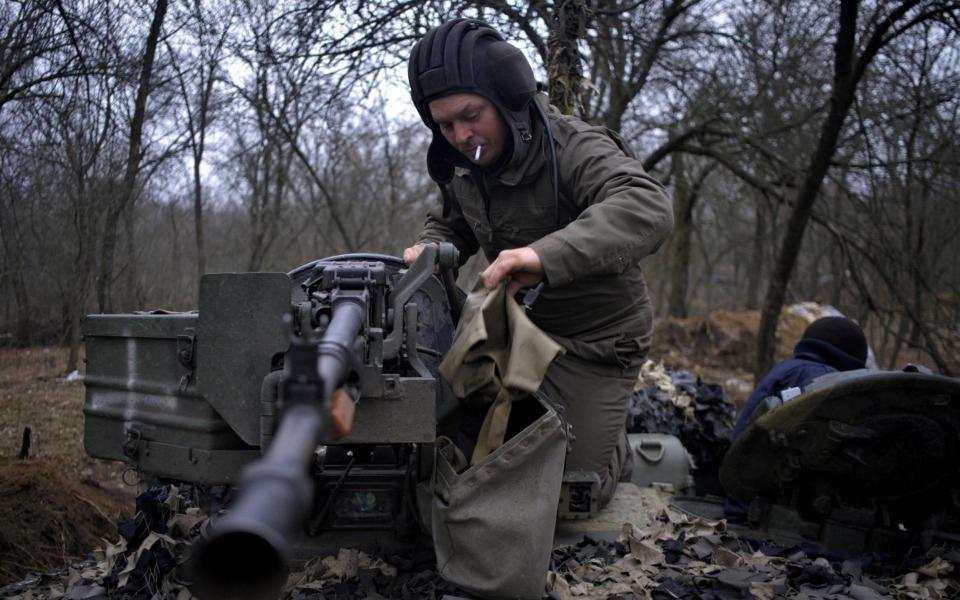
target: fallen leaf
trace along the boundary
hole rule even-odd
[[[929,577],[935,578],[952,572],[954,568],[950,562],[944,560],[940,557],[935,557],[931,562],[917,569],[918,572]]]
[[[586,596],[590,594],[593,589],[593,584],[582,582],[570,587],[570,591],[572,596]]]
[[[713,560],[714,564],[724,567],[738,567],[743,566],[746,564],[742,557],[738,554],[721,546],[716,549],[713,554]]]
[[[749,588],[751,597],[760,600],[771,600],[776,596],[775,589],[775,584],[772,582],[751,582]]]
[[[326,557],[321,561],[325,568],[324,578],[333,578],[341,581],[345,580],[349,580],[357,577],[359,565],[359,558],[358,551],[354,549],[341,548],[336,558],[330,556]]]
[[[167,521],[168,528],[174,536],[186,539],[190,531],[197,523],[201,522],[206,518],[198,514],[194,515],[188,514],[176,514]]]
[[[545,592],[548,594],[553,593],[560,600],[570,600],[572,596],[570,587],[566,580],[560,575],[553,571],[548,571],[545,587]]]
[[[639,541],[634,538],[630,540],[629,546],[631,553],[643,566],[650,566],[663,564],[665,560],[664,552],[654,544],[648,541]]]

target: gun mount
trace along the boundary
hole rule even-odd
[[[191,482],[206,490],[240,487],[228,513],[212,523],[195,559],[197,583],[208,590],[275,584],[283,573],[287,559],[309,549],[318,533],[345,532],[369,534],[372,544],[408,537],[416,532],[415,484],[428,475],[431,455],[419,447],[433,442],[456,403],[435,378],[437,365],[452,341],[457,296],[436,274],[457,266],[456,251],[449,245],[429,246],[408,270],[398,258],[376,255],[344,255],[316,261],[288,273],[209,274],[201,280],[199,312],[89,316],[84,331],[87,351],[85,447],[91,456],[124,461],[141,472],[159,479]],[[329,414],[335,393],[357,402],[356,415],[346,436],[329,445]]]
[[[960,452],[960,379],[919,372],[864,370],[827,374],[815,380],[802,394],[758,418],[734,442],[723,461],[719,475],[728,493],[748,504],[747,525],[790,543],[815,542],[835,551],[852,553],[873,552],[900,554],[934,545],[958,545],[960,529]]]

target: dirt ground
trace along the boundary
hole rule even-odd
[[[136,474],[120,464],[88,458],[83,447],[83,385],[79,378],[66,379],[67,350],[63,348],[0,349],[0,406],[4,406],[0,425],[0,565],[0,586],[33,571],[42,571],[102,545],[101,539],[116,540],[115,520],[123,510],[132,511],[137,490]],[[730,398],[742,404],[752,387],[753,350],[759,318],[758,311],[738,312],[717,311],[707,316],[684,319],[665,319],[657,322],[650,358],[662,361],[667,367],[689,369],[707,381],[723,383]],[[777,359],[786,358],[808,322],[802,318],[785,312],[778,332]],[[25,428],[30,428],[29,460],[17,460]]]
[[[0,405],[3,409],[0,425],[0,585],[15,581],[30,572],[43,571],[63,564],[67,558],[80,557],[102,544],[101,537],[113,541],[117,534],[115,521],[122,512],[132,513],[136,487],[123,484],[122,477],[125,468],[119,464],[88,458],[83,448],[83,383],[79,380],[66,382],[67,350],[62,348],[34,348],[22,349],[0,348]],[[16,459],[21,450],[25,428],[31,429],[27,460]]]
[[[133,498],[136,493],[136,483],[132,473],[125,476],[133,485],[123,483],[124,467],[116,463],[88,458],[83,446],[83,417],[84,387],[79,378],[68,382],[66,368],[68,353],[66,348],[46,347],[24,349],[0,348],[0,404],[4,407],[0,427],[0,458],[17,456],[21,448],[24,428],[31,428],[29,457],[55,463],[60,470],[76,480],[96,482],[110,492],[122,498]]]

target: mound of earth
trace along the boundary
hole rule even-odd
[[[665,318],[656,320],[649,357],[673,369],[686,369],[700,376],[705,380],[721,382],[732,400],[741,404],[752,389],[756,342],[760,319],[760,310],[738,311],[717,310],[706,315],[686,318]],[[791,357],[794,346],[811,320],[807,315],[789,307],[782,310],[776,336],[775,362]]]
[[[651,355],[673,366],[693,370],[697,367],[707,367],[725,369],[750,369],[754,362],[757,332],[759,328],[760,312],[756,310],[738,312],[719,310],[703,316],[680,319],[670,318],[662,319],[656,323]],[[779,361],[790,356],[794,346],[808,324],[806,319],[785,309],[782,313],[777,331],[775,360]]]
[[[95,548],[103,545],[103,538],[116,538],[116,519],[131,508],[93,483],[67,479],[59,466],[40,460],[24,460],[0,458],[0,585],[17,581],[29,573],[49,571],[62,566],[66,560],[80,558]]]

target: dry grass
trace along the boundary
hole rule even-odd
[[[132,499],[137,489],[123,483],[121,477],[126,467],[119,463],[103,461],[88,457],[83,446],[83,419],[84,387],[81,381],[65,382],[68,349],[56,347],[42,348],[35,347],[23,349],[0,348],[0,404],[2,411],[0,418],[0,457],[15,457],[20,450],[23,431],[28,426],[31,430],[30,456],[55,464],[67,478],[74,480],[95,482],[111,493],[123,498]]]
[[[63,566],[67,561],[81,558],[92,550],[102,546],[102,539],[116,540],[118,536],[115,521],[122,516],[129,517],[133,506],[128,502],[122,502],[101,488],[69,478],[69,474],[62,472],[59,465],[40,459],[23,460],[0,458],[0,585],[18,581],[31,572],[48,572]]]

